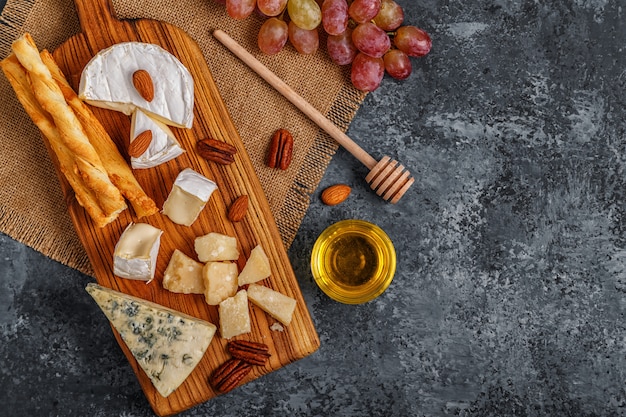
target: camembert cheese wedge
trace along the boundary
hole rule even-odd
[[[205,206],[213,192],[217,189],[217,185],[213,182],[190,168],[187,168],[179,173],[168,196],[163,206],[162,213],[169,217],[175,223],[187,226],[191,226]]]
[[[114,45],[97,53],[87,64],[82,72],[79,87],[79,97],[94,106],[119,111],[131,115],[138,108],[165,124],[183,128],[191,128],[193,121],[194,87],[192,76],[184,65],[173,55],[159,46],[153,44],[137,42],[122,42]],[[133,74],[140,69],[145,71],[151,76],[154,92],[154,98],[149,102],[138,92],[133,83]]]
[[[152,132],[152,139],[149,146],[143,154],[138,157],[130,157],[132,169],[144,169],[151,168],[171,160],[181,155],[184,151],[167,125],[149,117],[144,111],[137,109],[132,114],[130,134],[130,144],[143,132],[148,130]]]
[[[146,223],[131,223],[126,228],[120,237],[114,249],[114,261],[113,266],[115,275],[124,278],[148,281],[154,278],[158,254],[160,247],[160,238],[163,232],[159,229]]]
[[[181,385],[199,363],[208,347],[216,331],[216,326],[208,322],[145,300],[90,283],[86,289],[96,302],[124,341],[142,369],[150,379],[161,396],[167,397]]]

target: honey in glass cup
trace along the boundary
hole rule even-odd
[[[384,292],[390,284],[394,276],[396,267],[396,253],[392,242],[385,232],[378,226],[369,222],[361,220],[342,220],[330,226],[322,232],[316,241],[312,250],[311,261],[311,270],[317,284],[323,292],[336,301],[348,304],[361,304],[372,300]]]

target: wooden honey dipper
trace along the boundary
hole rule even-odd
[[[223,31],[218,29],[213,32],[213,36],[218,40],[307,116],[370,170],[365,179],[373,190],[385,200],[396,204],[415,181],[406,168],[386,155],[378,162],[321,113],[311,105],[303,98],[227,34]]]

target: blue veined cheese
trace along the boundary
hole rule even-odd
[[[217,189],[217,185],[212,181],[198,173],[190,168],[187,168],[179,173],[168,196],[163,206],[162,213],[169,217],[175,223],[187,226],[191,226],[205,206],[213,192]]]
[[[142,169],[151,168],[171,160],[181,155],[184,151],[167,125],[149,117],[143,110],[136,109],[132,115],[130,134],[130,144],[143,132],[148,130],[152,132],[152,139],[149,146],[143,154],[138,157],[130,157],[132,169]]]
[[[159,46],[153,44],[137,42],[122,42],[114,45],[97,53],[87,64],[82,72],[79,87],[79,97],[92,105],[122,112],[130,116],[136,108],[142,109],[152,117],[166,124],[184,128],[191,128],[193,121],[194,89],[193,78],[185,66],[173,55]],[[150,101],[145,100],[136,90],[132,82],[133,73],[138,70],[146,70],[150,75],[154,88],[154,98]]]
[[[216,326],[211,323],[162,306],[158,304],[103,287],[94,283],[89,283],[85,289],[93,298],[109,320],[155,387],[161,396],[167,397],[181,385],[199,363],[208,347],[216,331]]]
[[[159,229],[151,225],[144,223],[130,223],[126,228],[120,237],[114,249],[114,261],[113,266],[115,275],[124,278],[148,281],[153,280],[155,273],[158,254],[160,247],[160,238],[163,232]]]

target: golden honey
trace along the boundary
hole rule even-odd
[[[396,267],[396,256],[393,244],[384,231],[377,226],[369,222],[361,220],[344,220],[331,225],[321,233],[313,247],[311,259],[311,267],[314,278],[319,287],[330,297],[337,301],[348,304],[359,304],[372,300],[384,292],[392,281]]]

